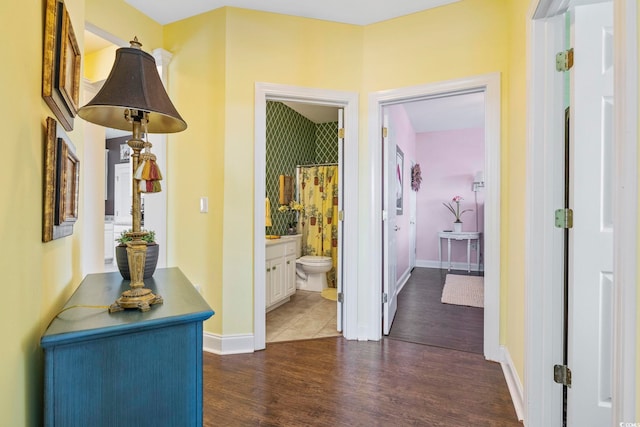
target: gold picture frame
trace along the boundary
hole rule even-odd
[[[46,242],[73,234],[73,226],[78,218],[79,180],[79,160],[75,153],[75,148],[59,123],[53,117],[48,117],[46,123],[46,133],[44,153],[44,169],[43,234],[42,241]]]
[[[44,40],[43,74],[42,93],[43,98],[65,130],[69,131],[73,130],[74,118],[77,114],[79,101],[81,54],[75,35],[68,12],[62,0],[46,0]]]

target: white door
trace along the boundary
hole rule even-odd
[[[132,219],[131,211],[132,205],[132,194],[131,163],[120,163],[114,165],[114,220],[116,224],[132,224]]]
[[[417,227],[416,223],[417,219],[417,192],[412,190],[408,193],[409,213],[409,271],[416,267],[416,249]],[[411,167],[412,169],[416,162],[411,161]]]
[[[382,136],[383,175],[382,179],[383,197],[383,260],[382,264],[383,270],[382,274],[383,280],[383,334],[388,335],[397,309],[396,290],[397,276],[396,247],[396,233],[398,229],[396,222],[396,208],[398,179],[403,178],[397,176],[397,166],[396,145],[389,124],[388,114],[383,108],[383,128]]]
[[[613,216],[612,211],[613,179],[613,113],[613,23],[612,2],[598,4],[578,7],[570,11],[572,19],[572,43],[574,50],[574,65],[571,70],[570,165],[570,205],[574,211],[574,225],[569,234],[569,317],[567,362],[572,374],[572,385],[567,391],[567,426],[611,426],[612,385],[613,281]]]
[[[338,183],[339,187],[338,210],[342,216],[344,206],[344,174],[342,169],[344,164],[344,109],[338,109]],[[344,223],[340,215],[338,225],[338,247],[337,260],[336,283],[337,292],[339,296],[343,295],[343,258],[344,254],[343,247],[343,229]],[[343,313],[344,301],[340,296],[337,301],[337,331],[341,332],[343,329]]]

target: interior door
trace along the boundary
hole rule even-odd
[[[390,128],[388,115],[385,108],[383,111],[382,154],[383,164],[383,181],[382,185],[383,191],[383,225],[383,260],[382,264],[383,268],[382,276],[383,280],[383,334],[388,335],[397,309],[396,290],[397,277],[396,244],[396,233],[398,229],[396,222],[396,203],[397,181],[403,177],[397,175],[396,145]]]
[[[131,211],[132,205],[132,192],[131,169],[131,163],[120,163],[114,165],[114,220],[116,224],[132,224],[132,218]]]
[[[343,232],[344,222],[342,216],[344,209],[344,175],[343,171],[344,159],[344,109],[338,109],[338,172],[339,195],[338,200],[338,209],[340,217],[338,223],[338,250],[337,261],[336,286],[338,295],[344,295],[343,290],[343,259],[344,255],[343,244]],[[337,331],[342,332],[343,328],[343,316],[344,298],[337,298]]]
[[[567,422],[569,426],[611,426],[612,406],[613,263],[613,216],[612,207],[613,181],[613,8],[610,2],[576,7],[570,11],[572,22],[571,34],[574,51],[574,65],[570,73],[571,83],[570,156],[569,201],[574,211],[574,220],[569,239],[569,274],[567,362],[572,374],[572,385],[567,390]]]

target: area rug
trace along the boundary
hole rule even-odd
[[[322,290],[321,295],[322,297],[333,301],[337,301],[337,289],[335,288],[327,288]]]
[[[447,304],[459,305],[483,308],[484,292],[484,288],[483,277],[447,274],[441,298],[441,302]]]

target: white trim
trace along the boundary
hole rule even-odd
[[[407,269],[400,278],[400,279],[397,280],[395,288],[396,289],[395,293],[394,298],[397,298],[399,294],[406,284],[410,278],[411,276],[411,269]]]
[[[383,106],[429,97],[469,92],[485,91],[485,174],[486,178],[485,231],[484,247],[485,257],[489,262],[485,264],[484,354],[487,359],[495,361],[500,360],[499,338],[500,330],[500,150],[501,146],[500,127],[501,101],[499,72],[405,88],[377,92],[369,94],[369,141],[370,163],[372,168],[371,181],[371,220],[369,234],[371,235],[370,250],[368,258],[371,264],[371,284],[382,284],[382,261],[380,257],[382,250],[381,224],[382,220],[381,182],[382,170],[379,145],[381,140],[381,110]],[[382,308],[380,303],[382,287],[373,285],[367,305],[370,320],[366,332],[368,339],[381,340]]]
[[[343,293],[344,297],[343,314],[343,336],[348,339],[357,339],[356,328],[358,320],[358,280],[357,261],[358,231],[357,227],[358,211],[358,93],[337,91],[258,82],[255,86],[255,123],[254,174],[255,178],[254,209],[254,290],[254,349],[258,350],[266,348],[265,315],[265,270],[258,267],[265,265],[265,247],[263,234],[265,207],[264,200],[266,167],[265,163],[266,135],[266,100],[291,101],[334,106],[344,109],[344,126],[345,130],[344,149],[344,185],[343,206],[344,214],[342,247],[343,255]]]
[[[513,362],[513,361],[507,348],[501,345],[501,350],[502,356],[500,364],[501,365],[508,389],[510,393],[516,414],[519,421],[523,421],[524,417],[524,403],[523,386]]]
[[[564,48],[564,19],[555,15],[564,12],[569,5],[569,0],[541,0],[533,3],[529,15],[530,45],[526,56],[530,65],[528,92],[529,106],[528,113],[527,216],[525,274],[526,327],[525,342],[525,425],[532,427],[556,425],[562,416],[561,388],[553,383],[549,367],[562,360],[561,339],[562,310],[557,283],[562,271],[554,260],[560,258],[562,247],[551,223],[551,217],[564,177],[558,175],[557,150],[552,141],[563,138],[563,125],[558,111],[562,105],[562,76],[553,71],[553,53]],[[614,200],[616,230],[626,230],[614,234],[614,309],[613,424],[634,421],[636,416],[636,319],[638,186],[637,143],[638,92],[637,7],[635,0],[614,0],[614,70],[616,182]]]
[[[222,335],[205,332],[203,334],[203,351],[215,354],[222,355],[253,353],[254,351],[254,338],[252,334],[244,334]]]
[[[529,68],[528,74],[532,76],[527,88],[527,98],[529,103],[527,123],[527,200],[525,240],[525,403],[525,424],[530,427],[555,426],[562,418],[562,388],[554,383],[551,371],[553,364],[562,364],[562,345],[563,257],[557,255],[563,249],[563,234],[554,227],[552,216],[555,209],[563,205],[564,185],[556,183],[564,183],[564,151],[561,144],[554,144],[555,141],[564,141],[564,128],[563,75],[555,71],[555,53],[564,49],[564,16],[546,21],[529,21],[530,46],[528,44]],[[549,104],[555,108],[544,108],[545,104]]]
[[[638,150],[637,146],[638,140],[637,120],[638,116],[638,87],[637,2],[633,0],[614,1],[614,56],[616,60],[614,67],[614,81],[615,117],[614,138],[616,146],[616,191],[614,198],[616,230],[625,230],[614,234],[614,298],[615,328],[614,332],[613,419],[615,425],[636,419],[636,353],[637,331],[636,325],[637,295],[637,283],[638,195]]]
[[[447,270],[448,264],[444,259],[441,264],[438,260],[416,260],[416,267],[431,268],[438,269]],[[452,262],[452,266],[451,271],[454,272],[454,270],[460,270],[467,271],[468,264],[465,262]],[[471,264],[471,271],[473,272],[484,271],[483,265],[481,262],[479,270],[477,264],[472,261]]]

